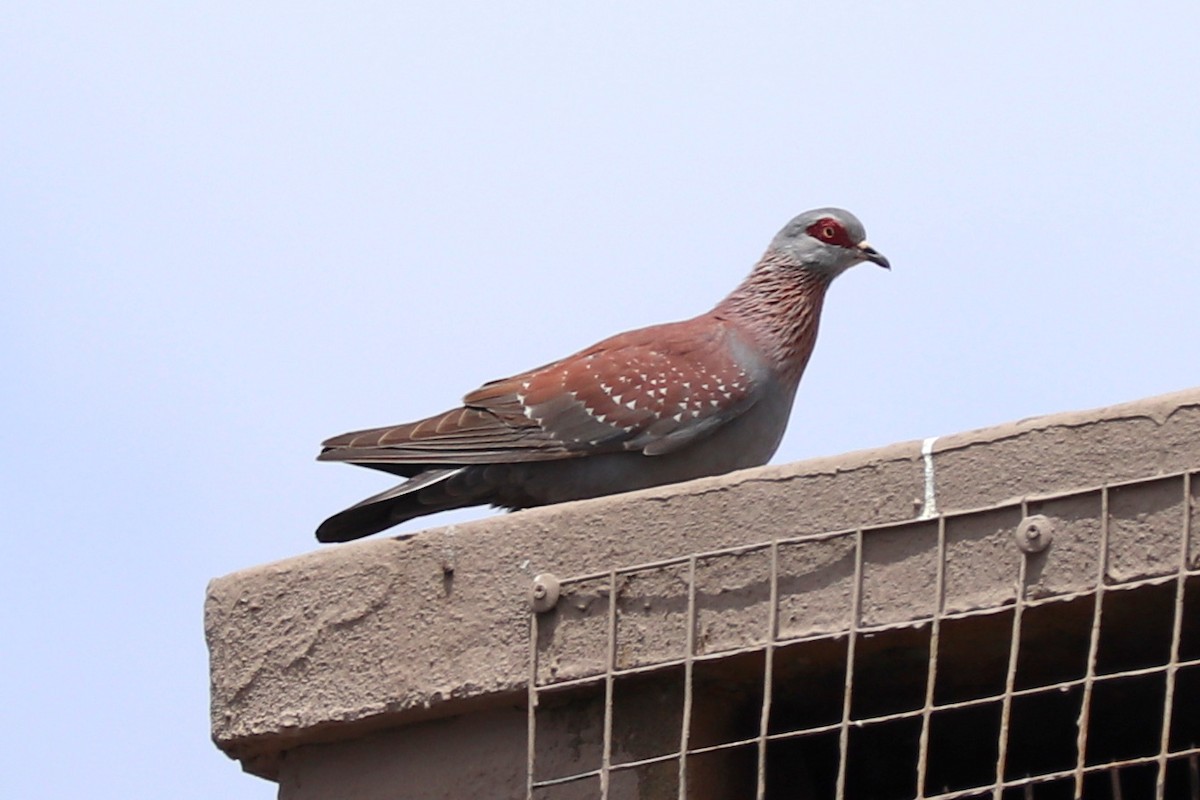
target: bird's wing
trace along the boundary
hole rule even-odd
[[[415,423],[350,433],[326,441],[320,459],[370,464],[407,463],[454,465],[562,459],[623,450],[655,455],[671,452],[703,436],[755,404],[763,387],[762,371],[745,364],[748,350],[722,320],[700,318],[617,335],[567,358],[518,375],[487,383],[464,397],[464,406]]]

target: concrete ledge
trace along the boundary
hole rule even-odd
[[[909,521],[922,517],[929,473],[921,441],[759,470],[618,496],[556,506],[425,531],[412,538],[373,540],[330,548],[216,579],[210,584],[206,605],[206,632],[211,655],[213,739],[248,770],[265,777],[278,776],[280,754],[302,745],[350,738],[376,730],[475,711],[521,705],[528,671],[529,585],[535,573],[552,572],[565,577],[778,538]],[[1018,498],[1186,470],[1200,463],[1200,388],[1109,408],[1048,416],[941,438],[932,443],[932,489],[938,512],[983,508]]]

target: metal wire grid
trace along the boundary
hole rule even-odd
[[[589,787],[580,795],[609,800],[614,774],[660,764],[677,763],[677,797],[684,800],[689,793],[689,763],[695,756],[750,747],[756,749],[756,799],[765,798],[769,744],[815,735],[837,733],[836,799],[847,797],[851,731],[900,720],[919,720],[915,800],[953,800],[964,798],[1034,797],[1034,787],[1063,780],[1073,784],[1073,797],[1083,797],[1085,783],[1108,774],[1111,797],[1122,798],[1121,770],[1141,767],[1155,770],[1155,797],[1164,799],[1169,769],[1187,772],[1188,795],[1180,794],[1178,777],[1172,794],[1200,800],[1200,749],[1194,742],[1172,749],[1171,736],[1178,672],[1200,665],[1200,657],[1181,658],[1180,644],[1184,622],[1185,589],[1200,578],[1200,536],[1192,533],[1195,472],[1185,472],[1023,499],[1016,503],[937,516],[936,604],[933,613],[878,625],[863,625],[864,542],[873,535],[910,526],[912,522],[803,536],[705,552],[575,577],[561,582],[564,600],[581,585],[602,581],[607,594],[606,652],[601,673],[562,678],[543,675],[539,667],[540,628],[553,614],[531,614],[529,636],[527,799],[540,800],[555,788],[576,784]],[[1090,588],[1046,597],[1030,596],[1027,558],[1020,559],[1012,598],[999,605],[955,611],[946,610],[947,523],[959,517],[1002,509],[1019,509],[1022,518],[1045,502],[1096,495],[1100,497],[1098,568]],[[761,642],[711,653],[697,653],[697,564],[701,561],[765,551],[769,565],[769,620]],[[839,631],[780,637],[780,547],[846,539],[853,542],[853,587],[848,625]],[[683,657],[621,667],[617,659],[618,601],[622,578],[669,567],[686,569],[686,644]],[[1110,574],[1110,501],[1114,492],[1176,480],[1182,489],[1182,516],[1174,557],[1148,577],[1116,579]],[[770,724],[775,686],[775,651],[784,646],[824,640],[846,642],[845,677],[839,722],[771,733]],[[918,709],[858,718],[854,716],[856,648],[865,636],[926,626],[930,629],[924,705]],[[1162,675],[1166,685],[1157,753],[1088,764],[1089,715],[1094,692],[1106,683],[1151,675]],[[757,735],[703,746],[691,742],[696,666],[745,654],[763,654],[762,696]],[[935,696],[942,626],[955,620],[968,620],[1009,611],[1012,618],[1003,691],[963,701],[937,702]],[[683,698],[678,747],[666,754],[614,763],[614,691],[619,680],[682,668]],[[1174,598],[1169,654],[1164,664],[1100,673],[1096,667],[1107,594],[1172,585]],[[937,714],[999,703],[1001,712],[994,780],[987,783],[926,794],[931,724]],[[1033,609],[1089,598],[1093,608],[1085,671],[1082,677],[1026,687],[1016,687],[1023,617]],[[1074,767],[1005,777],[1014,700],[1073,690],[1082,691]],[[599,764],[593,768],[551,778],[538,778],[538,711],[546,694],[584,688],[603,689],[603,720]]]

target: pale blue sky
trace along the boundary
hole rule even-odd
[[[1200,5],[1193,3],[710,3],[104,4],[10,4],[0,12],[0,366],[6,376],[3,499],[8,570],[0,586],[1,681],[8,739],[0,752],[0,796],[7,798],[271,798],[275,785],[244,775],[209,744],[202,602],[208,578],[316,548],[311,531],[324,516],[388,484],[381,474],[312,461],[320,439],[349,429],[403,421],[442,410],[480,382],[556,358],[619,330],[703,312],[741,279],[782,223],[806,208],[837,204],[855,211],[895,269],[856,268],[836,285],[778,462],[825,455],[1195,386],[1200,234]]]

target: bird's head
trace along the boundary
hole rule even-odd
[[[798,266],[824,274],[831,279],[858,263],[868,261],[890,270],[889,260],[867,243],[863,224],[851,212],[836,208],[822,208],[804,212],[790,221],[773,239],[770,250],[784,256]]]

